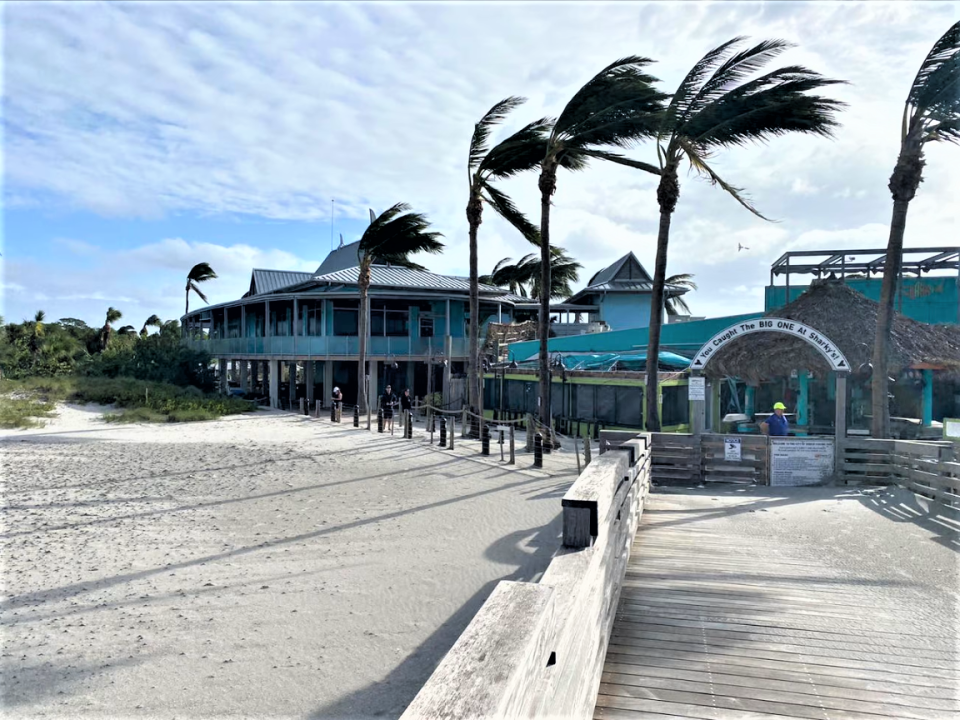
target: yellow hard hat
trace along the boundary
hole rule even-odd
[[[785,404],[781,402],[778,402],[774,404],[774,410],[778,409],[785,410],[786,408]]]

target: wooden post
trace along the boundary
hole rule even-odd
[[[455,447],[455,437],[456,431],[455,420],[455,416],[451,416],[450,421],[451,425],[449,435],[449,449],[453,450]]]
[[[584,440],[584,470],[590,464],[591,460],[591,440],[589,436]]]
[[[844,449],[846,435],[847,373],[836,373],[835,409],[835,474],[838,479],[842,476]]]
[[[525,417],[526,445],[526,451],[529,452],[533,451],[534,447],[534,441],[533,436],[534,432],[533,421],[533,416],[528,412]]]
[[[577,437],[575,435],[574,440],[574,445],[575,455],[577,463],[578,473],[578,477],[582,472],[581,467],[580,454]]]
[[[300,398],[299,407],[301,416],[302,415],[306,415],[308,414],[306,408],[306,403],[304,398]]]
[[[537,433],[534,436],[534,457],[533,466],[537,468],[543,468],[543,446],[541,434]]]
[[[515,425],[511,424],[510,428],[510,432],[509,441],[510,457],[509,464],[515,464]]]

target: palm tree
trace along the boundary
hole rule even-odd
[[[130,325],[126,325],[121,327],[117,330],[117,337],[125,337],[136,336],[136,330],[134,326]]]
[[[359,274],[358,283],[360,296],[359,319],[359,365],[358,376],[359,384],[357,405],[367,408],[366,387],[366,344],[369,313],[368,294],[371,282],[371,267],[376,264],[385,264],[421,270],[426,268],[411,261],[408,256],[421,252],[440,253],[444,247],[439,239],[443,235],[428,230],[429,223],[425,215],[411,212],[408,203],[397,203],[378,216],[370,209],[370,224],[361,237],[358,246]]]
[[[900,153],[888,185],[893,198],[893,210],[883,274],[873,357],[872,398],[872,436],[878,438],[889,437],[888,367],[889,343],[894,315],[893,308],[896,284],[901,269],[903,241],[908,207],[922,181],[922,172],[925,164],[924,150],[927,143],[941,141],[960,143],[960,21],[951,26],[933,46],[921,65],[906,99],[902,121]]]
[[[519,231],[523,237],[533,244],[539,244],[539,231],[518,209],[510,198],[492,185],[492,181],[504,179],[536,167],[542,158],[542,150],[549,124],[545,118],[529,124],[492,148],[487,145],[492,128],[503,120],[509,112],[525,102],[525,98],[509,97],[494,105],[475,126],[470,145],[468,160],[469,197],[466,211],[469,227],[469,273],[470,291],[469,310],[468,405],[476,410],[482,392],[479,359],[479,325],[478,233],[484,202]]]
[[[45,313],[43,310],[38,310],[35,314],[34,318],[30,323],[30,332],[28,341],[28,345],[32,358],[32,364],[34,369],[38,363],[39,357],[44,345],[45,327],[44,329]]]
[[[498,262],[492,273],[481,277],[480,282],[500,287],[509,288],[510,292],[525,298],[529,296],[534,299],[540,299],[541,267],[541,260],[537,253],[532,253],[525,256],[514,265],[511,258],[505,258]],[[555,246],[551,250],[551,298],[567,297],[572,294],[571,284],[577,282],[582,265],[566,254],[565,249]]]
[[[107,349],[112,331],[112,323],[119,321],[122,317],[122,313],[111,306],[106,313],[105,325],[101,328],[99,335],[100,347],[101,352]]]
[[[540,166],[539,188],[541,193],[541,278],[539,286],[551,288],[551,252],[549,226],[551,198],[556,189],[558,167],[562,166],[572,170],[584,169],[591,158],[607,160],[657,174],[660,170],[652,165],[629,159],[603,149],[609,147],[627,148],[636,141],[653,134],[656,119],[666,96],[652,87],[656,79],[642,70],[653,61],[643,57],[631,56],[619,60],[606,67],[575,93],[553,125],[544,149]],[[540,419],[545,426],[550,424],[550,378],[548,368],[549,307],[550,293],[542,293],[539,323],[540,349]]]
[[[691,310],[685,299],[680,295],[666,299],[665,304],[665,308],[668,314],[672,316],[683,314],[690,314]],[[665,281],[666,286],[682,287],[691,290],[697,290],[698,286],[693,280],[693,274],[679,274],[667,278]]]
[[[189,299],[191,290],[197,294],[204,302],[208,302],[207,298],[199,288],[197,284],[208,280],[217,278],[217,275],[208,263],[202,262],[192,267],[187,276],[186,289],[186,305],[185,314],[189,314]]]
[[[143,326],[140,331],[140,337],[146,337],[148,333],[147,328],[152,327],[161,328],[163,323],[157,314],[153,314],[145,321]]]
[[[837,123],[833,114],[845,104],[809,92],[841,81],[826,78],[800,65],[787,66],[748,80],[749,76],[790,47],[787,42],[776,40],[764,41],[751,48],[738,51],[743,38],[735,38],[710,51],[697,62],[682,81],[661,115],[657,136],[659,186],[657,190],[660,218],[656,259],[652,291],[647,357],[655,360],[646,364],[646,426],[649,431],[658,431],[660,427],[657,386],[659,353],[670,224],[679,196],[678,169],[685,158],[693,170],[727,192],[750,212],[766,220],[742,194],[741,190],[725,182],[708,164],[716,150],[760,142],[794,131],[829,137]]]

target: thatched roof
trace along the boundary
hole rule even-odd
[[[871,361],[879,305],[841,282],[833,280],[816,280],[798,299],[766,315],[799,321],[817,330],[836,344],[846,357],[853,371]],[[715,377],[738,377],[751,382],[788,375],[792,369],[807,369],[821,376],[828,373],[830,368],[820,354],[803,340],[782,333],[757,333],[734,341],[719,350],[705,367],[706,374]],[[897,314],[894,319],[890,352],[890,371],[923,363],[960,370],[960,327],[922,323]]]

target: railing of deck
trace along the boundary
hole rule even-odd
[[[403,718],[592,718],[599,687],[600,678],[626,567],[648,489],[650,474],[650,435],[635,435],[589,464],[563,498],[563,544],[538,583],[501,581],[404,713]]]
[[[946,506],[960,509],[960,464],[956,447],[952,442],[846,438],[841,445],[840,477],[843,482],[859,484],[897,484],[926,497],[940,501]]]

